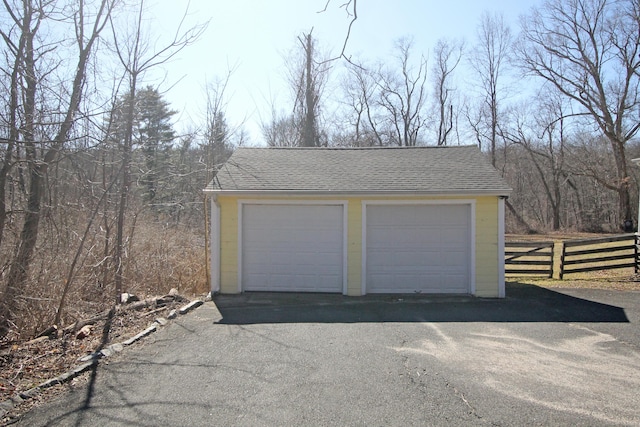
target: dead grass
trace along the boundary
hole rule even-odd
[[[547,288],[563,288],[586,289],[597,289],[621,291],[640,291],[640,276],[634,274],[631,268],[614,271],[602,271],[587,273],[578,273],[566,276],[564,280],[544,278],[520,277],[508,277],[506,282],[511,283],[527,284]]]
[[[204,230],[179,227],[156,227],[146,227],[134,237],[131,252],[128,256],[128,268],[127,277],[130,281],[129,288],[132,292],[147,295],[157,295],[167,291],[172,288],[176,288],[180,294],[191,295],[203,294],[208,292],[206,269]]]
[[[554,232],[535,234],[520,234],[510,233],[505,235],[506,241],[552,241],[559,242],[567,240],[584,239],[589,239],[603,237],[608,237],[620,235],[620,233],[593,233],[579,232],[557,231],[559,232]]]
[[[133,293],[142,299],[166,294],[174,287],[180,294],[189,297],[206,294],[208,290],[206,269],[204,232],[200,227],[172,226],[154,218],[138,218],[134,233],[127,236],[127,249],[125,255],[125,278],[123,291]],[[34,260],[29,271],[29,281],[15,302],[14,326],[9,335],[0,341],[0,346],[27,341],[52,325],[63,293],[69,269],[80,241],[82,221],[75,232],[68,231],[58,232],[55,227],[49,228],[40,236]],[[85,244],[77,266],[63,310],[59,328],[109,308],[115,299],[113,252],[114,231],[105,232],[104,227],[96,225]],[[0,259],[10,260],[11,253],[0,254]],[[3,244],[4,250],[11,248],[11,244]]]

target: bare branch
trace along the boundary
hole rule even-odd
[[[345,60],[352,65],[357,66],[357,64],[353,63],[350,57],[347,57],[345,52],[351,35],[353,26],[355,22],[358,18],[357,11],[357,0],[349,0],[341,5],[340,4],[340,8],[342,8],[347,12],[347,16],[351,18],[347,28],[347,32],[345,36],[341,51],[338,55],[332,58],[322,61],[321,64],[335,61],[341,59]],[[317,13],[322,13],[326,11],[328,7],[332,0],[328,0],[326,4],[324,9]],[[349,8],[350,5],[352,7],[350,12]]]

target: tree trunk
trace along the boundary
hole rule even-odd
[[[619,213],[620,211],[619,220],[620,220],[618,226],[623,227],[624,222],[628,220],[633,220],[633,216],[632,212],[630,191],[627,183],[623,183],[618,190],[619,202]]]
[[[10,109],[9,114],[9,136],[5,153],[5,157],[0,172],[0,248],[2,245],[7,214],[6,203],[6,189],[7,177],[11,167],[14,148],[19,136],[19,132],[17,119],[18,103],[18,76],[22,51],[24,47],[24,36],[20,43],[20,51],[16,54],[16,58],[11,78],[11,90],[9,106]]]
[[[306,107],[303,132],[302,146],[307,147],[312,147],[317,146],[316,135],[315,110],[316,110],[314,89],[312,72],[313,58],[313,44],[310,32],[305,38],[306,67],[305,86],[305,101]]]
[[[625,149],[625,144],[624,139],[616,139],[610,138],[612,148],[616,165],[617,179],[617,190],[619,201],[618,226],[621,227],[626,220],[632,220],[633,218],[629,184],[631,179],[628,174]]]
[[[552,226],[552,230],[556,231],[560,230],[561,222],[561,205],[562,195],[558,174],[554,170],[554,177],[553,184],[554,192],[555,196],[552,205],[553,213]]]
[[[124,238],[125,216],[129,190],[131,153],[132,149],[133,128],[133,124],[135,112],[135,103],[137,80],[137,75],[134,73],[131,78],[126,121],[126,126],[123,144],[122,163],[122,181],[120,191],[120,201],[118,207],[118,213],[116,226],[115,259],[115,293],[116,303],[120,304],[120,296],[123,291],[124,261]]]
[[[5,336],[11,323],[13,303],[26,281],[28,267],[31,261],[37,240],[40,216],[40,206],[43,189],[43,174],[46,169],[45,165],[31,167],[29,195],[25,220],[20,237],[20,242],[6,278],[7,285],[4,292],[3,297],[2,312],[0,312],[0,337]]]
[[[7,147],[2,167],[0,170],[0,248],[2,247],[2,243],[4,234],[4,229],[6,221],[7,216],[6,197],[6,185],[9,168],[10,168],[13,154],[13,150],[14,144],[12,140],[7,141]]]
[[[42,179],[42,173],[46,171],[46,164],[38,165],[36,161],[36,150],[34,144],[36,96],[37,82],[35,70],[34,33],[31,27],[31,20],[33,11],[30,4],[25,2],[23,11],[24,15],[21,39],[24,39],[24,57],[15,64],[24,67],[23,77],[26,82],[24,96],[24,113],[23,138],[25,146],[26,162],[29,168],[30,179],[25,218],[21,234],[5,282],[0,305],[0,337],[4,337],[9,331],[15,309],[15,298],[21,291],[26,280],[27,271],[37,239],[40,214],[40,207]]]

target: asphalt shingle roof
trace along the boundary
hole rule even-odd
[[[327,193],[386,193],[401,192],[410,193],[453,194],[458,193],[508,195],[511,189],[476,146],[449,146],[443,147],[344,148],[238,148],[223,166],[205,191],[218,193],[231,192],[253,192],[268,191]]]

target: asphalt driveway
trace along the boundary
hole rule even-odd
[[[484,300],[464,297],[386,296],[354,298],[332,295],[247,294],[239,296],[222,296],[163,328],[140,345],[100,364],[88,384],[71,389],[65,396],[27,414],[17,425],[31,426],[50,425],[131,425],[146,426],[169,425],[544,425],[639,425],[640,417],[640,292],[581,290],[551,291],[527,285],[509,286],[506,300]]]

